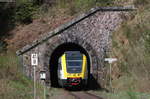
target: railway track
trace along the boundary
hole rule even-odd
[[[74,96],[75,98],[76,99],[103,99],[103,98],[95,95],[87,92],[85,91],[67,91],[68,94]]]

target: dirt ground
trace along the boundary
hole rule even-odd
[[[7,48],[10,50],[16,51],[17,50],[23,47],[28,44],[32,43],[33,41],[37,39],[42,35],[47,33],[53,30],[62,24],[66,23],[67,22],[73,18],[72,16],[65,16],[61,17],[48,17],[40,18],[35,20],[34,19],[32,23],[25,25],[26,24],[22,25],[19,25],[14,28],[14,29],[9,32],[9,36],[4,40],[7,42],[8,46]]]
[[[63,89],[61,88],[54,88],[50,89],[50,92],[48,94],[48,95],[47,99],[75,99],[75,97],[71,95]]]

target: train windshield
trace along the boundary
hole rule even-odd
[[[78,51],[69,51],[67,52],[66,53],[66,58],[67,68],[67,72],[70,73],[81,73],[82,69],[82,65],[83,55]]]

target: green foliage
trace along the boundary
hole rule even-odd
[[[1,53],[7,50],[6,46],[7,48],[7,43],[6,42],[2,40],[1,42],[0,40],[0,53]]]
[[[98,6],[110,6],[114,5],[114,1],[116,0],[96,0],[97,7]]]
[[[19,3],[18,0],[16,4],[12,3],[13,4],[9,3],[0,3],[0,29],[1,27],[0,32],[0,52],[4,51],[5,49],[6,51],[7,43],[3,40],[10,35],[9,32],[10,31],[15,27],[16,23],[28,23],[32,22],[33,17],[36,12],[38,7],[31,2],[24,2],[28,0],[26,0],[22,1],[24,0],[19,0]]]
[[[25,76],[19,71],[21,66],[20,65],[16,56],[15,53],[14,53],[8,52],[10,53],[6,53],[0,54],[0,99],[33,99],[33,83],[30,79]],[[37,95],[39,99],[42,99],[43,86],[42,88],[41,85],[37,83]]]
[[[143,19],[142,21],[143,21],[142,27],[141,27],[143,31],[143,37],[145,41],[146,53],[147,51],[150,56],[150,26],[149,28],[150,24],[150,8],[146,8],[145,10],[145,14],[143,13],[141,14]]]
[[[84,12],[88,10],[93,7],[100,6],[108,6],[113,4],[114,0],[58,0],[57,2],[56,0],[56,5],[58,5],[60,9],[61,8],[67,8],[68,9],[67,12],[71,15],[73,15],[80,12]]]
[[[12,29],[13,29],[14,25],[14,21],[13,17],[15,14],[14,5],[12,5],[8,3],[0,3],[0,39],[3,38],[3,37],[8,35],[7,32]]]
[[[150,57],[150,11],[150,5],[149,0],[134,0],[135,6],[139,8],[138,9],[129,13],[128,12],[128,16],[123,16],[121,17],[125,20],[124,21],[121,27],[114,33],[113,34],[113,50],[112,52],[113,56],[118,57],[117,67],[119,68],[119,71],[117,72],[114,70],[114,72],[118,73],[122,75],[114,80],[113,81],[115,90],[119,90],[117,91],[123,90],[127,90],[132,87],[133,88],[132,91],[147,92],[149,92],[150,88],[149,86],[150,68],[150,61],[149,63]],[[129,91],[125,94],[129,97],[124,99],[140,99],[143,97],[140,97],[136,94],[130,91]],[[127,79],[128,80],[124,81],[124,78],[127,74]],[[130,81],[129,78],[133,78],[134,79]]]
[[[135,93],[133,92],[128,91],[127,93],[129,97],[129,99],[138,99]]]
[[[134,3],[135,6],[144,6],[150,3],[149,0],[135,0]]]
[[[147,52],[150,53],[150,32],[146,31],[148,32],[145,38],[146,40],[145,45],[147,49]]]
[[[79,10],[82,9],[83,10],[88,9],[94,6],[94,4],[95,6],[97,1],[95,0],[76,0],[75,4],[77,9]]]
[[[24,2],[26,3],[21,3],[18,5],[17,5],[16,9],[16,13],[15,18],[17,22],[24,23],[31,23],[33,19],[33,16],[36,12],[38,8],[37,6],[30,2]]]

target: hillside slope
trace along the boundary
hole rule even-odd
[[[74,16],[65,15],[63,11],[62,12],[60,8],[59,14],[53,15],[47,15],[39,17],[39,19],[37,19],[33,20],[33,22],[29,24],[25,25],[26,24],[22,25],[16,26],[16,28],[15,28],[11,31],[9,33],[10,36],[4,40],[8,43],[6,44],[8,44],[7,49],[16,51],[17,50],[20,48],[21,48],[26,45],[29,44],[40,37],[42,35],[50,31],[51,31],[62,24],[72,19],[73,17]]]
[[[150,62],[149,64],[150,56],[150,49],[149,51],[150,43],[149,41],[150,37],[150,3],[149,3],[142,5],[138,5],[138,7],[137,11],[133,11],[129,17],[124,20],[126,20],[118,30],[114,33],[113,34],[113,47],[112,51],[110,55],[114,57],[117,57],[119,61],[115,64],[113,66],[113,73],[112,77],[113,81],[113,87],[117,90],[132,90],[138,92],[150,92]]]
[[[109,57],[117,57],[119,61],[113,65],[113,69],[111,79],[112,77],[112,84],[113,90],[117,93],[123,91],[127,91],[127,95],[130,96],[130,99],[142,99],[140,98],[136,98],[135,94],[129,92],[140,92],[149,94],[150,90],[150,62],[149,64],[150,56],[150,4],[149,0],[111,0],[111,4],[108,6],[117,5],[124,5],[133,4],[138,9],[132,12],[129,17],[126,17],[124,22],[117,31],[113,33],[113,37],[112,41],[113,47],[111,53],[109,53]],[[5,99],[28,99],[32,98],[32,93],[33,85],[32,87],[33,82],[27,78],[23,76],[20,72],[20,65],[18,64],[18,60],[15,54],[15,51],[30,43],[45,33],[70,20],[75,16],[91,7],[87,4],[87,1],[90,5],[91,0],[86,0],[84,0],[83,4],[79,2],[74,3],[70,3],[51,6],[46,13],[41,12],[35,15],[37,18],[33,19],[33,21],[29,24],[19,24],[9,31],[9,36],[3,37],[7,44],[7,53],[4,48],[4,52],[0,54],[0,98]],[[98,5],[102,5],[101,1],[100,3],[94,4],[92,2],[92,7]],[[113,99],[117,99],[117,95],[113,94],[116,97]],[[82,8],[84,4],[87,7]],[[124,95],[120,94],[122,95],[118,97],[124,97]],[[39,91],[41,88],[39,84]],[[103,4],[107,6],[107,3]],[[79,0],[77,1],[83,1]],[[106,95],[109,93],[105,94]]]

